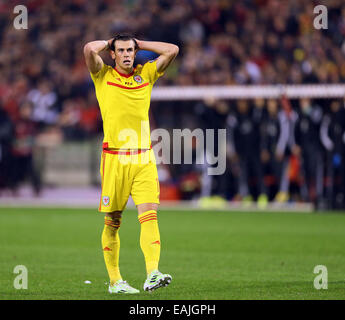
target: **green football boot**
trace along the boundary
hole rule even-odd
[[[145,291],[153,291],[161,287],[164,287],[169,285],[172,279],[171,275],[167,274],[163,274],[159,271],[157,270],[153,270],[148,276],[145,282],[143,287]]]
[[[110,284],[108,289],[109,293],[117,293],[132,294],[139,293],[140,291],[130,286],[127,282],[122,280],[118,280],[115,284],[111,285]]]

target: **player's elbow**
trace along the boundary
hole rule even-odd
[[[170,52],[171,56],[176,57],[178,55],[179,51],[179,47],[177,45],[173,44],[171,46]]]
[[[91,44],[90,43],[86,43],[88,44],[85,44],[83,50],[85,58],[86,57],[88,57],[92,55],[95,55],[96,53]]]
[[[86,44],[85,44],[83,49],[84,55],[85,56],[89,55],[90,54],[92,50],[90,44],[88,43]]]

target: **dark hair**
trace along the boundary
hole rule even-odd
[[[135,39],[132,35],[126,34],[119,34],[114,37],[111,43],[110,48],[113,51],[115,51],[115,41],[119,40],[124,41],[133,40],[135,45],[135,50],[137,50],[139,48],[137,43]]]

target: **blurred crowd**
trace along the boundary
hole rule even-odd
[[[30,174],[35,189],[38,195],[42,184],[37,174],[33,173],[35,144],[49,144],[53,141],[82,141],[100,134],[103,129],[92,82],[84,61],[82,50],[85,43],[98,39],[109,39],[115,34],[123,32],[134,34],[138,39],[172,42],[180,46],[180,54],[163,77],[157,82],[156,86],[180,85],[283,84],[320,83],[340,83],[345,81],[345,6],[343,0],[331,0],[324,2],[328,10],[328,30],[316,30],[313,26],[315,1],[306,0],[246,0],[242,1],[220,0],[133,0],[111,1],[63,0],[59,1],[39,0],[24,1],[28,11],[28,30],[16,30],[13,26],[13,8],[21,2],[13,0],[0,2],[0,112],[1,170],[0,185],[16,187],[26,174]],[[227,124],[233,144],[228,151],[233,161],[241,157],[241,153],[236,146],[237,132],[242,120],[250,117],[237,112],[230,116],[236,108],[230,108]],[[142,63],[153,57],[150,52],[138,52],[136,63]],[[271,145],[264,147],[260,144],[262,150],[260,160],[270,159]],[[239,193],[244,199],[248,189],[242,175]],[[324,111],[321,118],[331,113],[332,102],[328,102],[320,108]],[[113,64],[106,52],[103,57],[106,63]],[[265,101],[265,109],[269,110],[273,102]],[[305,156],[303,145],[299,144],[300,148],[299,154]],[[245,109],[245,102],[240,102],[237,109]],[[156,119],[162,128],[167,124]],[[282,183],[282,193],[286,188],[286,181]],[[303,114],[299,105],[295,112]],[[182,113],[194,108],[181,109]],[[281,112],[282,106],[278,103],[278,108]],[[342,164],[341,158],[334,157]],[[255,161],[249,160],[253,167]]]
[[[170,125],[172,129],[179,124],[182,128],[187,127],[193,130],[197,128],[212,129],[226,128],[227,135],[226,146],[227,163],[225,173],[221,175],[208,175],[209,165],[206,160],[204,165],[197,165],[195,160],[194,165],[172,166],[172,177],[179,177],[177,184],[182,199],[196,199],[201,197],[205,204],[221,204],[225,201],[239,201],[244,205],[253,205],[255,200],[258,206],[265,208],[270,200],[278,203],[295,202],[311,202],[318,208],[345,208],[345,99],[313,99],[305,98],[290,100],[282,95],[280,98],[245,100],[208,100],[197,102],[184,113],[177,113]],[[205,147],[205,152],[216,153],[221,149],[217,147],[218,138],[215,134],[213,147],[209,148]],[[187,105],[181,104],[176,110],[187,109]],[[164,122],[158,121],[159,126]]]

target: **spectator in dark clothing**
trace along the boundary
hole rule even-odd
[[[31,120],[32,112],[32,104],[29,102],[24,102],[19,111],[19,116],[14,129],[14,137],[12,146],[12,150],[11,179],[11,187],[14,193],[16,194],[21,183],[27,178],[29,178],[35,194],[37,197],[40,193],[41,189],[41,182],[39,174],[34,163],[33,152],[35,140],[36,128],[35,122]]]
[[[339,208],[344,206],[344,174],[345,166],[343,157],[345,152],[344,138],[345,136],[345,122],[344,109],[338,99],[331,102],[330,109],[330,113],[325,114],[322,121],[320,133],[322,144],[326,151],[327,158],[326,163],[326,197],[329,201],[328,206],[334,208]]]
[[[2,107],[0,104],[0,190],[7,188],[10,184],[10,178],[9,174],[10,170],[10,166],[12,162],[11,153],[11,146],[13,134],[13,124],[9,116],[6,111]]]
[[[201,170],[201,197],[218,197],[218,200],[229,198],[229,189],[231,189],[231,184],[233,180],[229,177],[229,173],[228,169],[223,175],[208,175],[208,167],[211,165],[206,162],[206,152],[213,154],[219,150],[219,146],[218,129],[225,129],[226,114],[227,116],[229,109],[229,107],[226,101],[214,99],[210,99],[197,104],[195,109],[199,119],[201,127],[205,135],[207,134],[207,129],[212,129],[214,133],[213,140],[213,145],[211,146],[204,144],[204,165],[196,165],[197,169]],[[208,138],[208,144],[210,141]],[[206,143],[206,136],[205,141]]]
[[[302,179],[301,192],[302,200],[315,202],[317,198],[322,196],[323,172],[323,162],[321,142],[319,133],[322,117],[322,110],[320,106],[313,104],[309,98],[302,98],[300,101],[300,111],[295,130],[296,142],[301,150],[301,172]]]
[[[289,200],[293,200],[291,193],[297,194],[301,185],[300,168],[300,156],[301,152],[300,148],[296,143],[295,129],[298,118],[298,114],[294,109],[290,100],[283,94],[280,99],[281,109],[279,116],[282,125],[281,128],[281,133],[277,147],[277,153],[278,159],[282,161],[282,172],[280,186],[280,190],[274,199],[279,202],[285,202]],[[296,192],[291,192],[293,188]]]
[[[283,142],[284,138],[284,125],[282,115],[282,111],[279,111],[278,99],[268,99],[267,104],[267,115],[262,123],[260,133],[261,131],[261,154],[260,154],[264,169],[265,181],[266,186],[270,191],[270,199],[274,198],[274,197],[278,191],[282,191],[280,188],[282,178],[284,157],[280,156],[284,153],[286,142]],[[280,145],[278,149],[278,143],[280,140]]]
[[[255,191],[260,196],[266,195],[266,190],[263,179],[263,175],[260,157],[260,145],[259,141],[260,135],[258,131],[259,126],[255,122],[254,113],[247,100],[239,100],[237,104],[237,111],[236,115],[230,115],[227,120],[228,128],[230,132],[229,137],[230,148],[228,149],[233,153],[232,158],[238,160],[239,165],[238,188],[239,194],[242,200],[246,203],[250,203],[252,200],[252,195]]]

